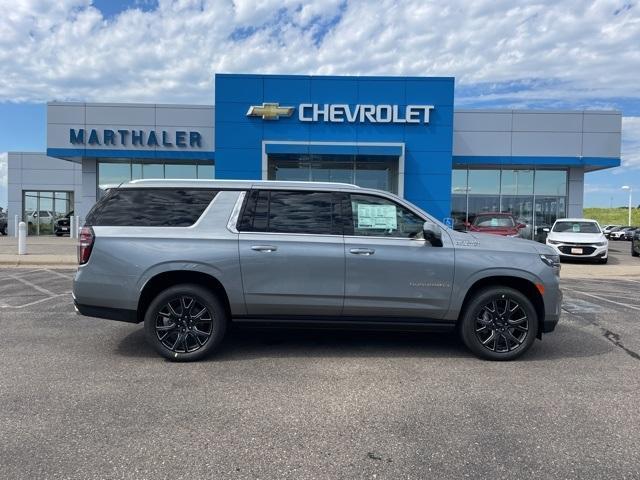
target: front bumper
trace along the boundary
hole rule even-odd
[[[599,258],[607,258],[608,254],[608,245],[601,246],[591,245],[562,244],[556,245],[548,243],[546,244],[553,249],[561,258],[573,258],[577,259],[582,258],[590,258],[594,259]],[[578,253],[578,250],[582,250],[582,253]]]

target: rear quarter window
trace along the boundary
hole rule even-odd
[[[142,188],[138,189],[128,188],[112,190],[96,204],[87,216],[86,224],[93,226],[183,227],[191,226],[197,221],[219,191],[208,189],[170,189]]]

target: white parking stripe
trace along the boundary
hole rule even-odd
[[[8,305],[0,302],[0,308],[20,309],[37,304],[56,298],[69,295],[72,293],[70,292],[66,292],[61,294],[56,294],[52,296],[36,300],[25,304],[14,306]]]
[[[579,295],[583,295],[598,299],[604,301],[631,309],[640,311],[640,307],[619,302],[614,301],[601,296],[584,292],[568,289],[566,290],[568,290]]]
[[[17,276],[9,274],[8,277],[12,278],[36,290],[49,296],[56,296],[57,294],[35,284],[29,281]]]
[[[59,272],[55,270],[47,269],[44,270],[47,272],[63,278],[71,280],[73,277],[74,276],[73,273],[70,275],[66,275]]]

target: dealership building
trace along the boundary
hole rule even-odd
[[[356,77],[220,74],[215,77],[215,105],[182,105],[55,102],[47,104],[47,150],[41,153],[10,152],[8,158],[8,207],[10,220],[16,215],[29,223],[29,234],[51,234],[52,219],[73,211],[83,219],[106,188],[137,178],[254,179],[345,182],[390,191],[408,199],[446,223],[459,224],[481,212],[511,212],[528,226],[524,235],[532,236],[538,227],[550,225],[556,218],[582,216],[585,172],[620,166],[621,113],[616,111],[495,110],[454,108],[454,77]],[[9,221],[9,229],[12,234],[15,222]]]

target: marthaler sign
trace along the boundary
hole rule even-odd
[[[320,122],[339,123],[346,122],[350,123],[361,122],[407,124],[428,124],[431,110],[435,109],[433,105],[409,105],[405,106],[395,105],[388,105],[359,104],[355,105],[341,104],[299,104],[298,118],[302,122]]]

